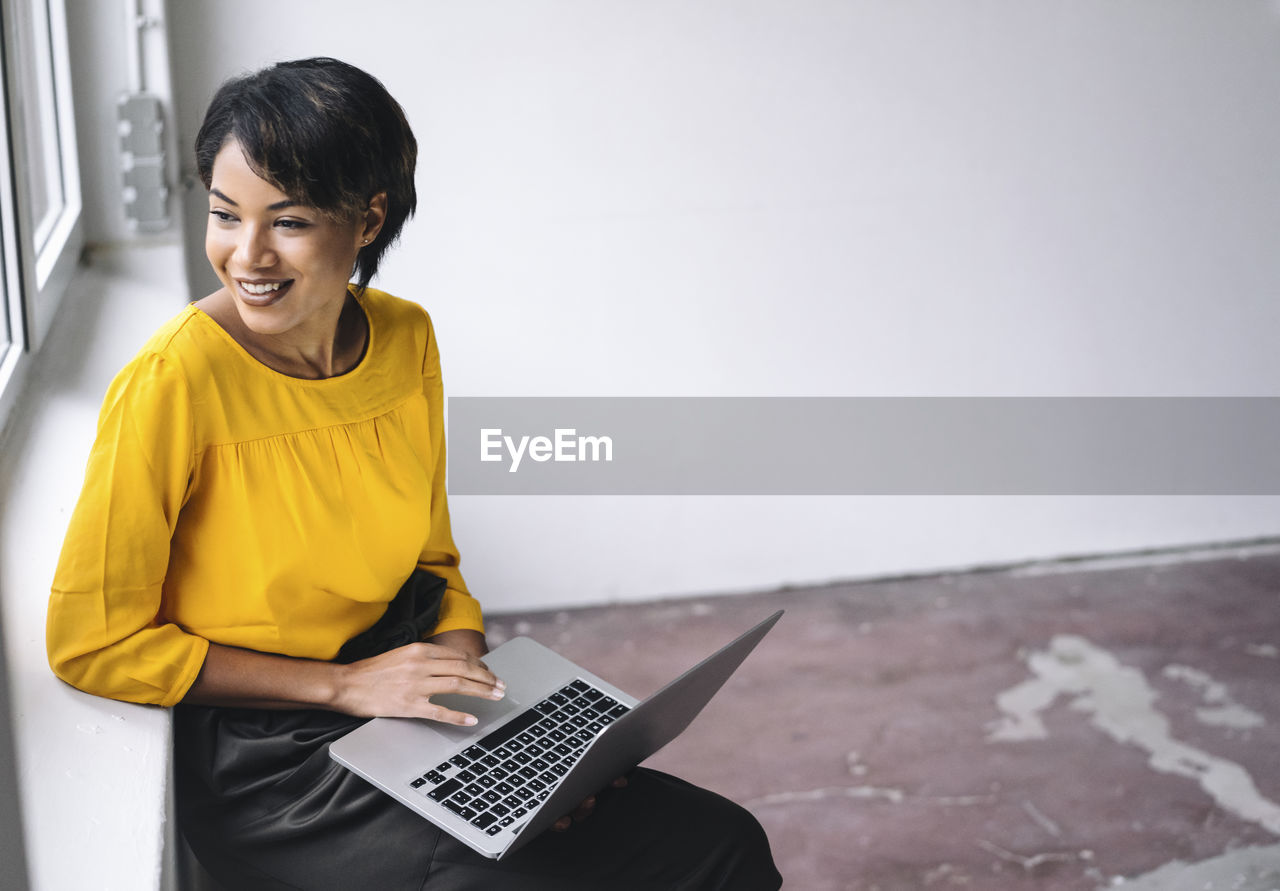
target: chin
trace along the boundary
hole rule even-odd
[[[240,319],[244,326],[255,334],[264,335],[273,335],[282,333],[291,329],[294,325],[294,321],[291,316],[280,308],[278,303],[273,303],[266,306],[255,306],[246,304],[237,299],[235,305]]]

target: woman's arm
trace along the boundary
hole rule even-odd
[[[478,660],[489,652],[484,634],[479,631],[464,629],[456,629],[436,634],[427,638],[428,642],[459,650]]]
[[[429,514],[430,520],[429,533],[417,560],[417,567],[446,580],[446,586],[436,626],[444,632],[431,637],[433,641],[459,647],[479,657],[488,651],[483,638],[483,619],[479,605],[469,593],[460,571],[460,556],[452,535],[447,493],[446,444],[443,407],[444,399],[439,352],[433,325],[427,312],[416,306],[425,337],[422,372],[423,392],[428,407],[428,435],[419,441],[419,446],[430,451],[421,456],[431,473]],[[463,644],[443,636],[464,629],[474,629],[477,636],[465,638]]]
[[[181,363],[172,361],[148,345],[111,381],[99,416],[96,439],[86,466],[84,486],[69,524],[50,593],[45,639],[51,668],[58,677],[86,692],[115,699],[166,706],[175,705],[196,675],[205,655],[206,641],[169,622],[159,620],[172,538],[192,479],[198,474],[196,418]]]
[[[200,673],[182,701],[191,704],[265,708],[320,708],[362,717],[388,716],[424,718],[459,725],[475,724],[475,717],[431,703],[430,696],[447,693],[501,700],[506,686],[479,660],[484,642],[479,632],[455,631],[436,636],[433,642],[414,643],[371,658],[345,665],[257,652],[211,643]]]

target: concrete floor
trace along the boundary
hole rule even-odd
[[[556,648],[635,695],[644,695],[779,606],[788,613],[689,731],[648,763],[724,793],[754,811],[768,831],[787,888],[795,891],[945,889],[1081,891],[1117,887],[1142,891],[1278,891],[1280,880],[1280,549],[1275,545],[1159,557],[1076,563],[614,607],[489,617],[490,643],[524,633]]]

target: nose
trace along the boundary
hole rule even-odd
[[[269,230],[248,221],[239,227],[233,259],[239,268],[248,269],[264,268],[275,263],[275,255],[271,243]]]

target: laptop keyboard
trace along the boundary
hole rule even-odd
[[[606,727],[630,709],[587,682],[576,679],[452,758],[410,781],[410,786],[450,811],[460,819],[492,836],[507,830],[516,833],[526,818],[545,800],[580,756],[584,748]]]

